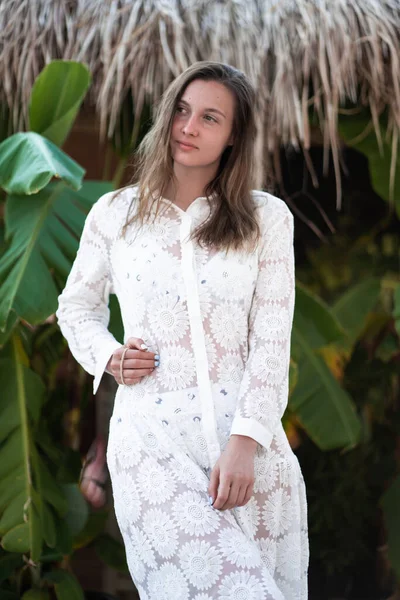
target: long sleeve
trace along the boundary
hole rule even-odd
[[[288,403],[288,388],[291,336],[295,299],[295,266],[293,240],[294,230],[293,215],[282,200],[278,200],[274,209],[273,216],[262,220],[262,238],[260,244],[258,274],[249,317],[248,356],[241,384],[234,418],[231,429],[231,434],[238,434],[251,437],[268,449]]]
[[[62,333],[68,343],[71,352],[74,357],[88,373],[94,375],[93,388],[93,393],[96,393],[106,366],[113,352],[122,345],[115,338],[108,330],[110,314],[108,303],[109,295],[112,290],[112,281],[109,257],[109,250],[112,238],[107,234],[107,201],[111,194],[105,194],[92,207],[86,218],[77,254],[64,289],[58,298],[58,308],[56,312],[56,317]]]

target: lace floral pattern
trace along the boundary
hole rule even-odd
[[[97,389],[111,354],[131,336],[142,338],[160,354],[160,366],[136,385],[118,387],[110,429],[107,457],[113,488],[116,515],[125,543],[129,568],[142,600],[307,600],[308,541],[306,492],[300,467],[280,422],[287,404],[291,330],[295,300],[293,236],[293,217],[283,200],[256,190],[253,194],[262,235],[255,252],[233,251],[227,253],[201,247],[188,237],[195,227],[208,216],[212,206],[206,198],[198,198],[184,211],[166,199],[161,199],[162,211],[155,222],[139,227],[131,224],[124,239],[120,232],[137,189],[126,188],[110,203],[111,193],[97,200],[87,217],[76,260],[60,298],[56,318],[75,358],[94,377],[93,390]],[[253,498],[244,506],[227,511],[214,510],[208,503],[207,487],[212,469],[232,434],[248,435],[259,443],[255,457]],[[118,296],[124,328],[124,340],[116,340],[108,330],[110,292]]]

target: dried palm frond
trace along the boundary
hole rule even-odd
[[[378,120],[383,108],[388,110],[392,147],[396,149],[400,121],[400,0],[101,0],[0,0],[0,100],[10,107],[14,129],[21,129],[26,125],[28,99],[34,79],[46,63],[55,58],[77,60],[87,64],[93,76],[93,83],[86,101],[95,105],[99,116],[102,137],[112,136],[121,106],[129,89],[133,95],[135,115],[139,118],[145,100],[155,104],[169,82],[186,67],[196,60],[211,59],[227,62],[245,71],[256,86],[258,93],[258,138],[256,144],[258,184],[262,183],[264,170],[273,166],[273,152],[282,144],[308,150],[310,146],[310,110],[315,110],[323,135],[325,171],[331,150],[336,174],[338,208],[341,200],[340,147],[337,124],[340,106],[349,103],[369,107],[379,142]]]

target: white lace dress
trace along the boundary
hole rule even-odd
[[[138,384],[118,387],[111,421],[107,454],[117,519],[124,539],[130,572],[142,600],[306,600],[309,551],[305,486],[299,463],[289,444],[280,420],[287,404],[291,332],[295,297],[294,278],[293,217],[283,200],[265,192],[253,191],[263,236],[255,253],[207,250],[187,238],[191,230],[210,213],[209,200],[200,196],[184,211],[166,199],[162,199],[163,211],[155,224],[129,227],[125,240],[119,235],[136,188],[127,188],[109,204],[112,193],[100,197],[87,217],[75,263],[60,298],[56,318],[75,358],[93,376],[95,393],[111,353],[131,336],[143,338],[160,356],[160,366]],[[207,489],[211,470],[232,434],[242,434],[257,440],[254,493],[247,505],[222,512],[209,506]],[[124,340],[116,340],[108,330],[109,317],[108,298],[112,291],[119,299],[124,328]]]

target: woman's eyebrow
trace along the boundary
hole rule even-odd
[[[208,112],[214,112],[219,114],[224,118],[226,118],[226,115],[222,112],[219,110],[215,108],[206,108],[205,111]],[[191,105],[184,100],[180,100],[180,104],[181,103],[189,107]]]

